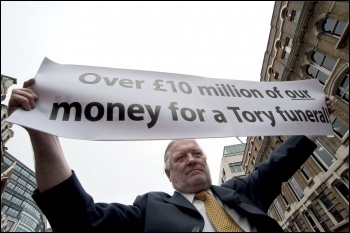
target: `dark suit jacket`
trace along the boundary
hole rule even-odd
[[[58,185],[44,192],[40,193],[36,190],[32,196],[48,219],[53,231],[60,231],[75,230],[80,231],[122,232],[126,231],[139,232],[178,232],[182,231],[189,232],[203,231],[204,221],[201,215],[189,201],[176,191],[172,196],[163,192],[150,192],[136,197],[133,205],[126,205],[115,203],[95,203],[91,196],[85,192],[74,173],[70,178]],[[315,144],[304,136],[292,136],[277,148],[270,156],[268,160],[261,163],[253,173],[242,178],[233,178],[220,186],[212,185],[211,189],[223,203],[247,217],[256,227],[258,231],[279,232],[284,232],[277,222],[266,214],[269,207],[280,192],[282,183],[288,180],[307,159],[316,148]]]

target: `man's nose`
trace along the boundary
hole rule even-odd
[[[187,157],[188,155],[188,164],[191,165],[198,163],[197,162],[196,158],[192,153],[188,153]]]

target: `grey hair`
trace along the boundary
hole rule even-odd
[[[178,139],[177,139],[170,141],[165,151],[164,156],[164,160],[165,170],[169,170],[170,168],[170,160],[169,151],[170,149],[177,140],[178,142]]]

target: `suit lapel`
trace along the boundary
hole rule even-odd
[[[179,193],[175,191],[173,195],[170,197],[169,198],[165,197],[162,199],[165,201],[174,204],[178,206],[181,206],[186,208],[191,209],[197,212],[198,212],[197,210],[191,202],[190,202],[183,196]]]
[[[255,205],[252,201],[242,194],[239,193],[234,190],[233,190],[223,187],[212,185],[211,189],[218,197],[223,203],[231,208],[241,210],[249,214],[259,214],[266,215],[266,213],[264,212]]]

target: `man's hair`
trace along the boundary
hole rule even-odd
[[[166,149],[164,154],[164,158],[165,170],[169,170],[170,162],[169,151],[170,149],[176,141],[180,140],[179,139],[175,139],[175,140],[170,141]]]

